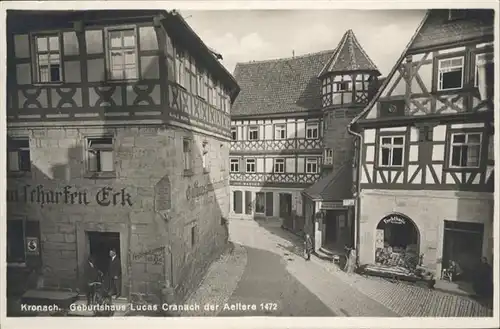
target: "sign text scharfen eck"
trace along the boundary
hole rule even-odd
[[[13,202],[36,203],[42,207],[47,204],[89,205],[91,202],[87,190],[79,191],[75,187],[68,185],[61,189],[50,190],[48,189],[44,189],[43,185],[37,185],[35,188],[30,185],[26,185],[21,189],[11,190],[7,190],[7,202]],[[100,206],[115,206],[119,205],[124,206],[132,206],[131,196],[124,187],[118,191],[115,190],[111,187],[106,186],[99,189],[94,198],[95,202]]]

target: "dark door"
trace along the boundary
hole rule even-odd
[[[236,214],[241,214],[242,212],[242,192],[240,191],[233,191],[233,209]]]
[[[474,271],[480,260],[482,253],[483,232],[484,228],[483,224],[452,221],[445,221],[443,248],[443,255],[442,264],[443,268],[447,268],[452,260],[458,263],[463,272],[462,279],[468,280],[473,278]]]
[[[280,217],[285,218],[289,217],[291,214],[291,208],[292,210],[291,203],[291,194],[287,193],[280,193],[279,195],[280,213]]]
[[[265,211],[266,216],[273,216],[273,192],[266,192],[266,213]]]
[[[252,207],[251,192],[249,191],[245,191],[245,214],[252,214]]]
[[[116,249],[117,257],[120,258],[120,237],[118,232],[92,232],[87,232],[88,237],[90,246],[90,254],[94,259],[97,267],[104,273],[108,272],[107,271],[110,259],[109,253],[111,249]]]
[[[326,231],[325,244],[335,244],[337,239],[337,232],[338,228],[337,217],[337,213],[334,211],[330,210],[326,212],[325,221]]]

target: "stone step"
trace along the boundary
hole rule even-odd
[[[332,261],[334,256],[331,254],[323,252],[325,251],[321,248],[316,251],[316,255],[321,259],[329,261],[333,262]]]

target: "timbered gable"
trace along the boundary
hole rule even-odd
[[[492,109],[493,82],[493,28],[492,11],[484,10],[467,10],[465,16],[458,19],[449,20],[448,10],[430,10],[377,94],[360,116],[360,120],[366,120],[427,115],[442,115],[480,112]]]
[[[472,191],[490,191],[494,165],[493,158],[493,128],[487,121],[481,121],[465,123],[451,123],[435,121],[429,121],[421,123],[404,126],[364,129],[363,138],[364,143],[361,150],[361,179],[360,183],[362,188],[392,189],[450,189]]]

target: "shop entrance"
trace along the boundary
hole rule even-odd
[[[89,255],[93,257],[96,263],[97,268],[106,274],[107,272],[110,259],[109,253],[111,249],[115,249],[117,254],[117,258],[121,259],[120,248],[120,234],[117,232],[106,232],[86,231],[89,245]]]
[[[381,219],[376,228],[376,236],[375,261],[377,264],[391,266],[399,266],[409,268],[413,268],[419,264],[420,260],[419,252],[420,236],[418,229],[414,222],[408,217],[402,214],[397,213],[393,213]]]
[[[458,280],[465,281],[469,281],[473,279],[474,271],[479,264],[482,254],[482,250],[484,226],[480,223],[473,223],[453,221],[445,221],[444,231],[443,252],[443,256],[442,263],[443,269],[449,268],[452,261],[458,264],[461,272],[457,278]]]

